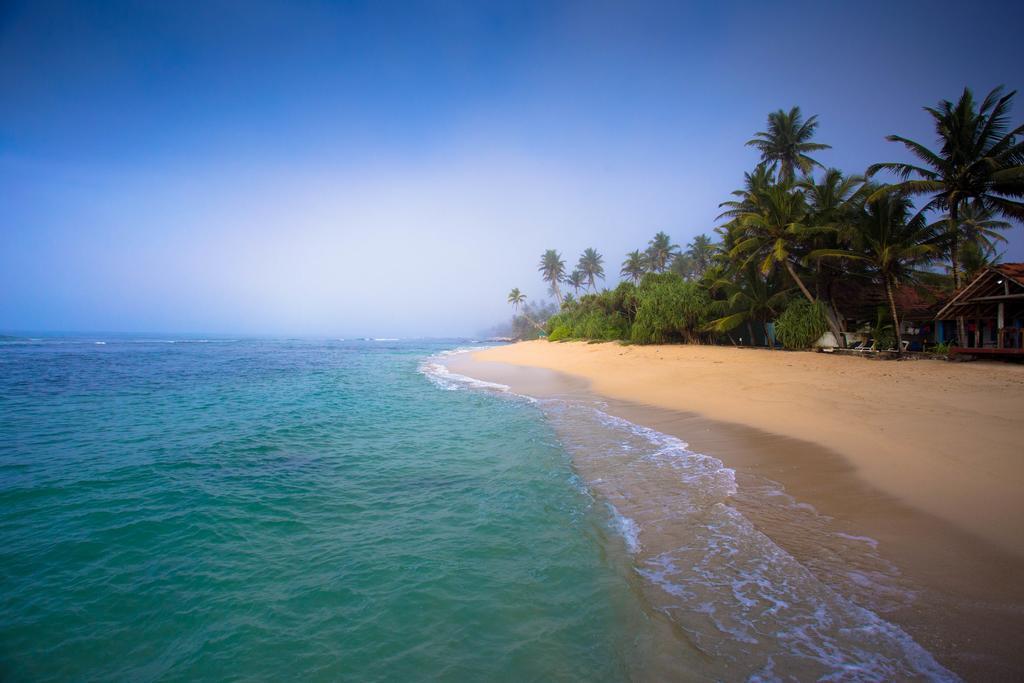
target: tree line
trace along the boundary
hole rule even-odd
[[[768,322],[775,322],[778,338],[787,346],[806,348],[827,329],[842,345],[844,328],[842,284],[854,281],[883,289],[889,310],[878,313],[874,334],[892,333],[896,349],[902,350],[901,314],[895,294],[898,287],[927,285],[944,290],[959,289],[974,272],[997,260],[1010,220],[1024,220],[1024,125],[1010,126],[1010,109],[1015,94],[998,87],[979,102],[966,87],[957,101],[944,100],[925,109],[934,127],[937,145],[932,148],[896,134],[886,137],[909,152],[915,162],[882,162],[854,175],[822,165],[813,155],[831,146],[815,140],[817,115],[804,118],[799,107],[769,113],[766,128],[746,143],[760,152],[760,159],[731,198],[721,203],[716,240],[702,233],[681,249],[665,232],[658,232],[645,247],[628,253],[621,265],[619,286],[598,291],[598,282],[605,279],[605,258],[593,247],[585,250],[571,272],[559,251],[550,248],[542,254],[538,269],[558,309],[545,320],[531,320],[533,329],[544,329],[550,338],[619,339],[650,343],[733,340],[745,333],[749,344],[768,339]],[[518,312],[527,299],[517,287],[508,298]],[[957,325],[958,342],[966,345],[963,319]],[[879,174],[888,174],[890,182],[879,182]]]

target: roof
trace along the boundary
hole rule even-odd
[[[878,310],[882,306],[888,313],[889,303],[885,288],[881,283],[865,281],[855,282],[849,279],[834,289],[834,296],[838,307],[845,317],[860,321],[874,321]],[[893,287],[893,295],[901,320],[930,320],[934,318],[934,311],[945,301],[945,294],[937,288],[921,284],[903,284]]]
[[[968,306],[994,305],[996,301],[1009,301],[1024,300],[1024,263],[1005,263],[986,267],[969,283],[956,292],[950,299],[936,314],[936,319],[947,319],[956,315],[963,315],[963,307]],[[1010,287],[1011,282],[1015,287]]]
[[[991,267],[992,269],[1009,278],[1024,288],[1024,263],[1003,263]]]

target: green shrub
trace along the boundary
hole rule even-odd
[[[795,299],[778,318],[775,326],[776,336],[782,343],[785,348],[793,350],[808,349],[817,341],[828,328],[823,307],[820,303],[811,303],[804,299]]]
[[[548,340],[553,342],[571,338],[571,328],[563,323],[554,327],[548,335]]]
[[[646,274],[636,294],[638,305],[631,332],[631,340],[640,344],[665,343],[677,341],[692,342],[698,340],[700,331],[706,324],[713,305],[707,293],[695,282],[685,281],[676,273]]]

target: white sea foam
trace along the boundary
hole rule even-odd
[[[630,554],[635,555],[641,548],[639,540],[640,528],[635,521],[621,514],[615,506],[609,502],[607,506],[609,510],[612,522],[612,526],[623,538]]]
[[[443,351],[424,360],[419,367],[419,371],[439,387],[446,390],[455,390],[472,388],[477,389],[484,389],[503,392],[511,392],[508,385],[480,380],[450,371],[445,361],[453,356],[480,350],[485,347],[468,348],[460,347],[459,348]]]
[[[846,592],[880,596],[882,603],[894,589],[889,577],[849,568],[843,594],[824,581],[757,528],[734,505],[738,490],[736,472],[716,457],[692,451],[685,440],[618,418],[591,404],[557,399],[536,400],[555,428],[583,475],[582,479],[607,506],[610,527],[620,534],[634,559],[636,572],[666,596],[656,606],[683,629],[702,651],[721,663],[730,677],[743,670],[750,680],[779,680],[785,677],[869,681],[916,679],[947,681],[958,679],[900,628],[853,600]],[[442,388],[498,390],[502,395],[515,395],[507,387],[451,373],[445,365],[447,357],[477,349],[451,349],[423,362],[420,370]],[[779,484],[768,482],[754,491],[782,514],[792,515],[796,524],[810,523],[827,531],[830,520],[786,493]],[[877,542],[868,537],[825,531],[864,553],[875,553]],[[659,527],[650,542],[664,547],[641,545],[640,538],[647,523]],[[675,488],[659,484],[668,473],[682,485]]]

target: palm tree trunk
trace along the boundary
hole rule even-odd
[[[951,249],[950,253],[951,267],[954,283],[954,290],[959,291],[962,285],[962,276],[960,267],[959,210],[958,202],[954,202],[950,207],[950,219]],[[962,347],[967,346],[965,318],[960,314],[957,318],[957,333],[958,345]]]
[[[774,345],[770,337],[768,328],[768,324],[765,320],[762,325],[764,332],[766,344],[770,351],[774,351]]]
[[[813,304],[817,302],[795,271],[788,258],[783,260],[787,270],[791,277],[798,286],[808,301]],[[842,344],[842,337],[840,328],[831,311],[826,308],[825,313],[826,322],[830,330],[834,335],[837,344]]]
[[[749,345],[752,346],[756,345],[756,341],[753,327],[752,323],[748,318],[747,323],[747,327],[750,338]]]
[[[885,282],[885,287],[890,307],[890,311],[892,316],[897,343],[897,353],[901,355],[903,350],[902,343],[902,338],[900,322],[897,314],[897,310],[894,298],[891,279],[886,275]]]

